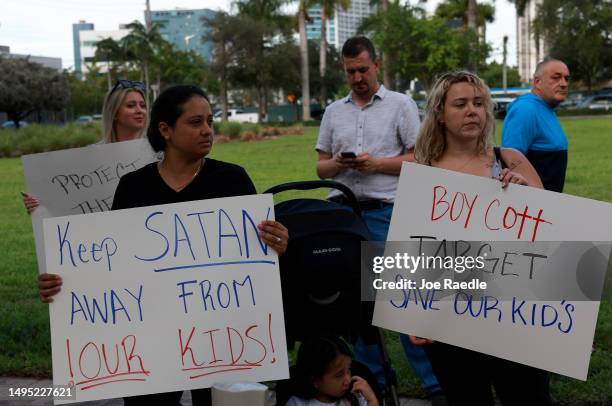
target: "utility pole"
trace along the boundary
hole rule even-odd
[[[504,36],[503,39],[503,64],[502,75],[503,89],[505,95],[507,92],[507,46],[508,36]]]

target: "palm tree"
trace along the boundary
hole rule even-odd
[[[439,4],[436,10],[435,14],[440,17],[447,19],[459,18],[463,21],[463,25],[474,30],[481,29],[483,34],[481,39],[485,43],[486,23],[491,23],[494,21],[495,11],[494,5],[485,3],[476,4],[476,1],[472,0],[447,0],[444,2]],[[475,18],[473,13],[475,9]]]
[[[225,12],[220,11],[213,17],[202,17],[202,22],[210,28],[203,38],[204,42],[211,42],[214,46],[214,57],[211,68],[216,74],[218,78],[220,87],[220,99],[222,115],[222,120],[227,122],[228,104],[228,95],[229,67],[231,63],[231,53],[232,55],[231,44],[233,39],[236,26],[239,23],[235,17],[231,16]]]
[[[319,0],[321,25],[320,32],[320,40],[319,73],[321,80],[321,91],[320,91],[322,107],[325,106],[327,98],[325,80],[327,50],[326,28],[328,11],[329,12],[333,13],[336,7],[340,7],[344,10],[349,9],[352,0]]]
[[[523,18],[524,14],[526,7],[529,2],[529,0],[507,0],[511,3],[515,4],[517,15],[518,16]]]
[[[96,49],[94,59],[97,62],[107,62],[107,81],[108,91],[110,91],[113,85],[112,75],[116,73],[117,67],[125,60],[125,56],[123,50],[118,42],[109,37],[102,40],[96,43]]]
[[[139,21],[134,21],[126,26],[131,31],[121,41],[122,48],[124,49],[128,58],[140,62],[141,77],[144,81],[146,90],[147,97],[149,97],[149,71],[150,65],[154,62],[157,52],[165,41],[161,35],[157,24],[153,24],[150,30],[147,30],[145,26]]]
[[[384,86],[389,89],[393,89],[390,71],[390,63],[389,56],[391,56],[387,54],[385,55],[381,55],[382,59],[383,81]],[[387,13],[389,6],[388,0],[380,0],[380,6],[384,16],[385,22],[387,18]]]
[[[293,29],[291,19],[286,15],[282,13],[282,6],[289,0],[239,0],[234,3],[238,10],[238,17],[243,19],[244,29],[239,30],[244,34],[253,38],[242,38],[241,42],[251,48],[244,51],[251,55],[253,60],[253,68],[257,69],[256,73],[251,76],[258,98],[259,115],[262,119],[267,113],[267,101],[269,88],[273,85],[275,80],[268,66],[274,62],[269,60],[270,51],[274,43],[281,35],[287,37]]]
[[[308,53],[308,41],[306,33],[306,16],[307,0],[299,0],[297,19],[298,17],[298,27],[300,43],[300,55],[301,67],[300,71],[301,77],[302,101],[302,119],[305,121],[311,119],[310,102],[309,64]]]
[[[476,23],[477,5],[476,0],[468,0],[467,15],[467,26],[469,29],[476,30]]]

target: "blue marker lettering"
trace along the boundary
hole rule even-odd
[[[148,258],[140,257],[136,255],[134,257],[140,260],[145,261],[154,261],[158,260],[163,257],[168,253],[169,249],[169,242],[164,234],[156,230],[152,229],[149,225],[149,220],[155,216],[162,214],[164,212],[159,211],[150,214],[145,221],[145,228],[150,231],[162,237],[165,242],[165,247],[162,253],[156,257]]]
[[[238,244],[240,256],[242,256],[242,246],[238,235],[236,229],[229,216],[223,209],[219,209],[218,216],[219,237],[218,244],[219,257],[223,257],[222,252],[222,239],[229,237],[235,238]],[[222,217],[223,214],[227,220],[227,221],[233,230],[233,234],[223,234]]]
[[[115,291],[111,289],[110,293],[111,297],[111,304],[113,319],[113,324],[116,324],[116,315],[121,309],[125,314],[125,315],[131,323],[131,319],[128,313],[119,297],[115,292]],[[117,302],[120,306],[119,308],[116,304]]]
[[[92,304],[91,309],[86,295],[82,295],[92,324],[95,324],[96,314],[97,313],[99,314],[101,319],[106,323],[108,319],[108,312],[107,295],[105,291],[103,295],[104,301],[104,311],[102,311],[100,307],[96,298],[92,298]]]
[[[74,323],[74,318],[75,314],[80,313],[78,312],[82,313],[86,321],[88,321],[87,316],[87,314],[83,308],[83,307],[80,301],[77,296],[74,292],[71,292],[71,325],[75,324]],[[77,310],[74,303],[78,304],[78,308]]]
[[[256,237],[260,247],[265,256],[268,254],[268,245],[262,242],[257,228],[253,220],[246,210],[243,209],[242,212],[243,232],[243,236],[245,243],[246,258],[250,258],[250,254],[248,238],[247,229],[247,220],[248,220],[252,228],[255,232]],[[269,209],[268,212],[269,215]]]
[[[195,260],[195,255],[194,255],[190,239],[187,231],[184,225],[179,216],[175,212],[174,217],[174,234],[175,238],[174,245],[174,257],[177,257],[178,248],[180,241],[185,241],[187,242],[192,259]],[[179,224],[182,231],[184,238],[178,238],[179,232]]]
[[[139,310],[139,315],[140,321],[143,321],[142,308],[142,301],[143,285],[140,285],[138,296],[135,296],[131,291],[126,288],[123,289],[134,298],[137,302]]]
[[[59,223],[57,226],[57,229],[59,241],[60,255],[60,265],[63,265],[64,253],[64,244],[67,244],[69,254],[72,265],[76,267],[76,264],[74,260],[70,240],[69,242],[66,238],[70,224],[70,222],[68,221],[65,228],[63,236],[62,236]]]
[[[185,289],[185,285],[197,283],[197,281],[195,280],[189,280],[191,281],[187,281],[176,283],[178,284],[176,285],[181,287],[181,293],[179,294],[179,298],[183,299],[184,311],[186,314],[188,313],[187,308],[186,301],[185,297],[193,295],[193,292],[189,291],[188,293]]]
[[[197,216],[199,224],[201,229],[204,242],[208,258],[211,258],[211,256],[207,239],[207,237],[204,225],[202,221],[201,215],[215,213],[212,211],[205,211],[207,212],[203,212],[193,213],[187,214],[187,216]]]
[[[238,309],[240,306],[240,296],[238,293],[238,286],[243,287],[244,287],[247,282],[249,286],[253,305],[254,306],[256,305],[255,300],[255,296],[251,278],[250,275],[247,275],[244,280],[240,283],[234,279],[233,284],[233,288],[236,300],[236,304]]]

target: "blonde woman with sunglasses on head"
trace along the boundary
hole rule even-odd
[[[115,85],[106,96],[104,102],[103,107],[102,140],[98,143],[109,143],[132,140],[143,137],[146,131],[148,116],[148,107],[146,101],[145,85],[141,82],[126,80],[118,80]],[[29,215],[41,204],[37,198],[22,191],[23,202]]]

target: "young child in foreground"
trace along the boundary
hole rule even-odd
[[[351,375],[352,352],[344,341],[336,336],[314,338],[303,342],[298,352],[296,367],[296,374],[293,378],[298,382],[296,396],[292,396],[286,404],[288,406],[378,406],[379,403],[372,388],[363,378]]]

